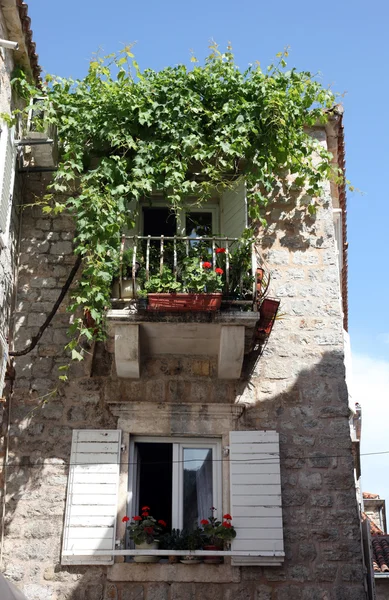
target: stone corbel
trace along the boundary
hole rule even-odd
[[[139,379],[140,375],[140,353],[139,324],[126,324],[124,325],[116,325],[114,337],[115,339],[115,361],[117,376],[121,378]]]

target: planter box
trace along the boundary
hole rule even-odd
[[[222,293],[187,294],[183,293],[152,293],[148,295],[148,305],[147,309],[150,311],[175,312],[185,312],[216,311],[221,307]]]

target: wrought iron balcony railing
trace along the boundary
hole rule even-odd
[[[185,276],[183,272],[184,259],[190,257],[198,259],[200,268],[206,262],[210,263],[213,269],[222,269],[223,297],[235,304],[244,304],[248,305],[256,301],[258,289],[258,275],[253,241],[223,236],[201,236],[197,237],[187,236],[148,236],[128,235],[122,234],[120,260],[120,271],[118,280],[119,292],[119,298],[125,282],[132,281],[132,298],[138,298],[140,291],[153,275],[162,274],[165,268],[170,270],[176,281],[182,281]]]

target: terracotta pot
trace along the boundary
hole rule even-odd
[[[223,557],[217,555],[213,556],[209,555],[210,556],[204,556],[203,558],[203,562],[207,564],[219,564],[223,562]],[[218,552],[221,548],[215,545],[208,545],[203,547],[203,550],[214,551]]]
[[[144,563],[155,563],[159,562],[160,558],[159,556],[145,556],[137,555],[139,556],[134,556],[133,558],[135,562]],[[148,549],[146,550],[158,549],[159,542],[156,541],[150,544],[146,542],[144,542],[140,544],[135,544],[135,549]]]
[[[152,293],[148,295],[148,311],[175,312],[196,312],[207,311],[205,312],[216,311],[221,307],[222,293],[187,294],[183,293],[160,293],[162,294]]]
[[[170,564],[174,564],[178,563],[179,559],[179,556],[175,555],[170,555],[168,558],[169,565]]]

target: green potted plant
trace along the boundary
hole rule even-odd
[[[160,548],[167,550],[185,550],[185,537],[180,529],[172,529],[172,532],[167,532],[161,536],[160,541]],[[168,558],[169,563],[172,564],[176,563],[180,560],[178,555],[170,555]]]
[[[133,261],[134,255],[133,248],[129,248],[119,255],[119,262],[114,273],[112,289],[112,294],[113,298],[120,298],[126,300],[136,298],[142,287],[143,277],[142,271],[141,269],[143,261],[142,257],[138,255],[136,257],[135,266]]]
[[[145,284],[145,288],[148,294],[148,310],[184,312],[189,311],[214,311],[220,308],[222,296],[223,281],[222,280],[223,270],[219,268],[213,269],[211,261],[202,261],[197,257],[187,257],[182,262],[176,278],[170,268],[165,266],[160,274],[152,276]]]
[[[183,532],[183,540],[182,544],[184,549],[192,551],[202,549],[204,541],[203,536],[203,530],[198,527],[193,530],[185,532]],[[202,557],[190,554],[182,557],[180,562],[184,564],[198,564],[202,562]]]
[[[222,550],[226,542],[229,542],[236,537],[236,531],[232,524],[232,518],[230,514],[223,515],[223,521],[218,520],[215,515],[216,509],[215,507],[211,507],[211,515],[206,519],[201,520],[202,532],[204,543],[203,550]],[[216,556],[207,556],[204,558],[204,562],[210,564],[219,564],[223,559],[215,555]]]
[[[126,523],[127,530],[128,530],[130,539],[134,541],[135,545],[135,549],[145,549],[150,550],[158,548],[160,536],[166,526],[165,520],[156,520],[149,512],[150,508],[145,505],[142,509],[141,515],[134,516],[131,520],[126,516],[121,520]],[[158,556],[143,556],[139,555],[134,557],[134,562],[145,562],[152,563],[157,562],[160,560]]]

